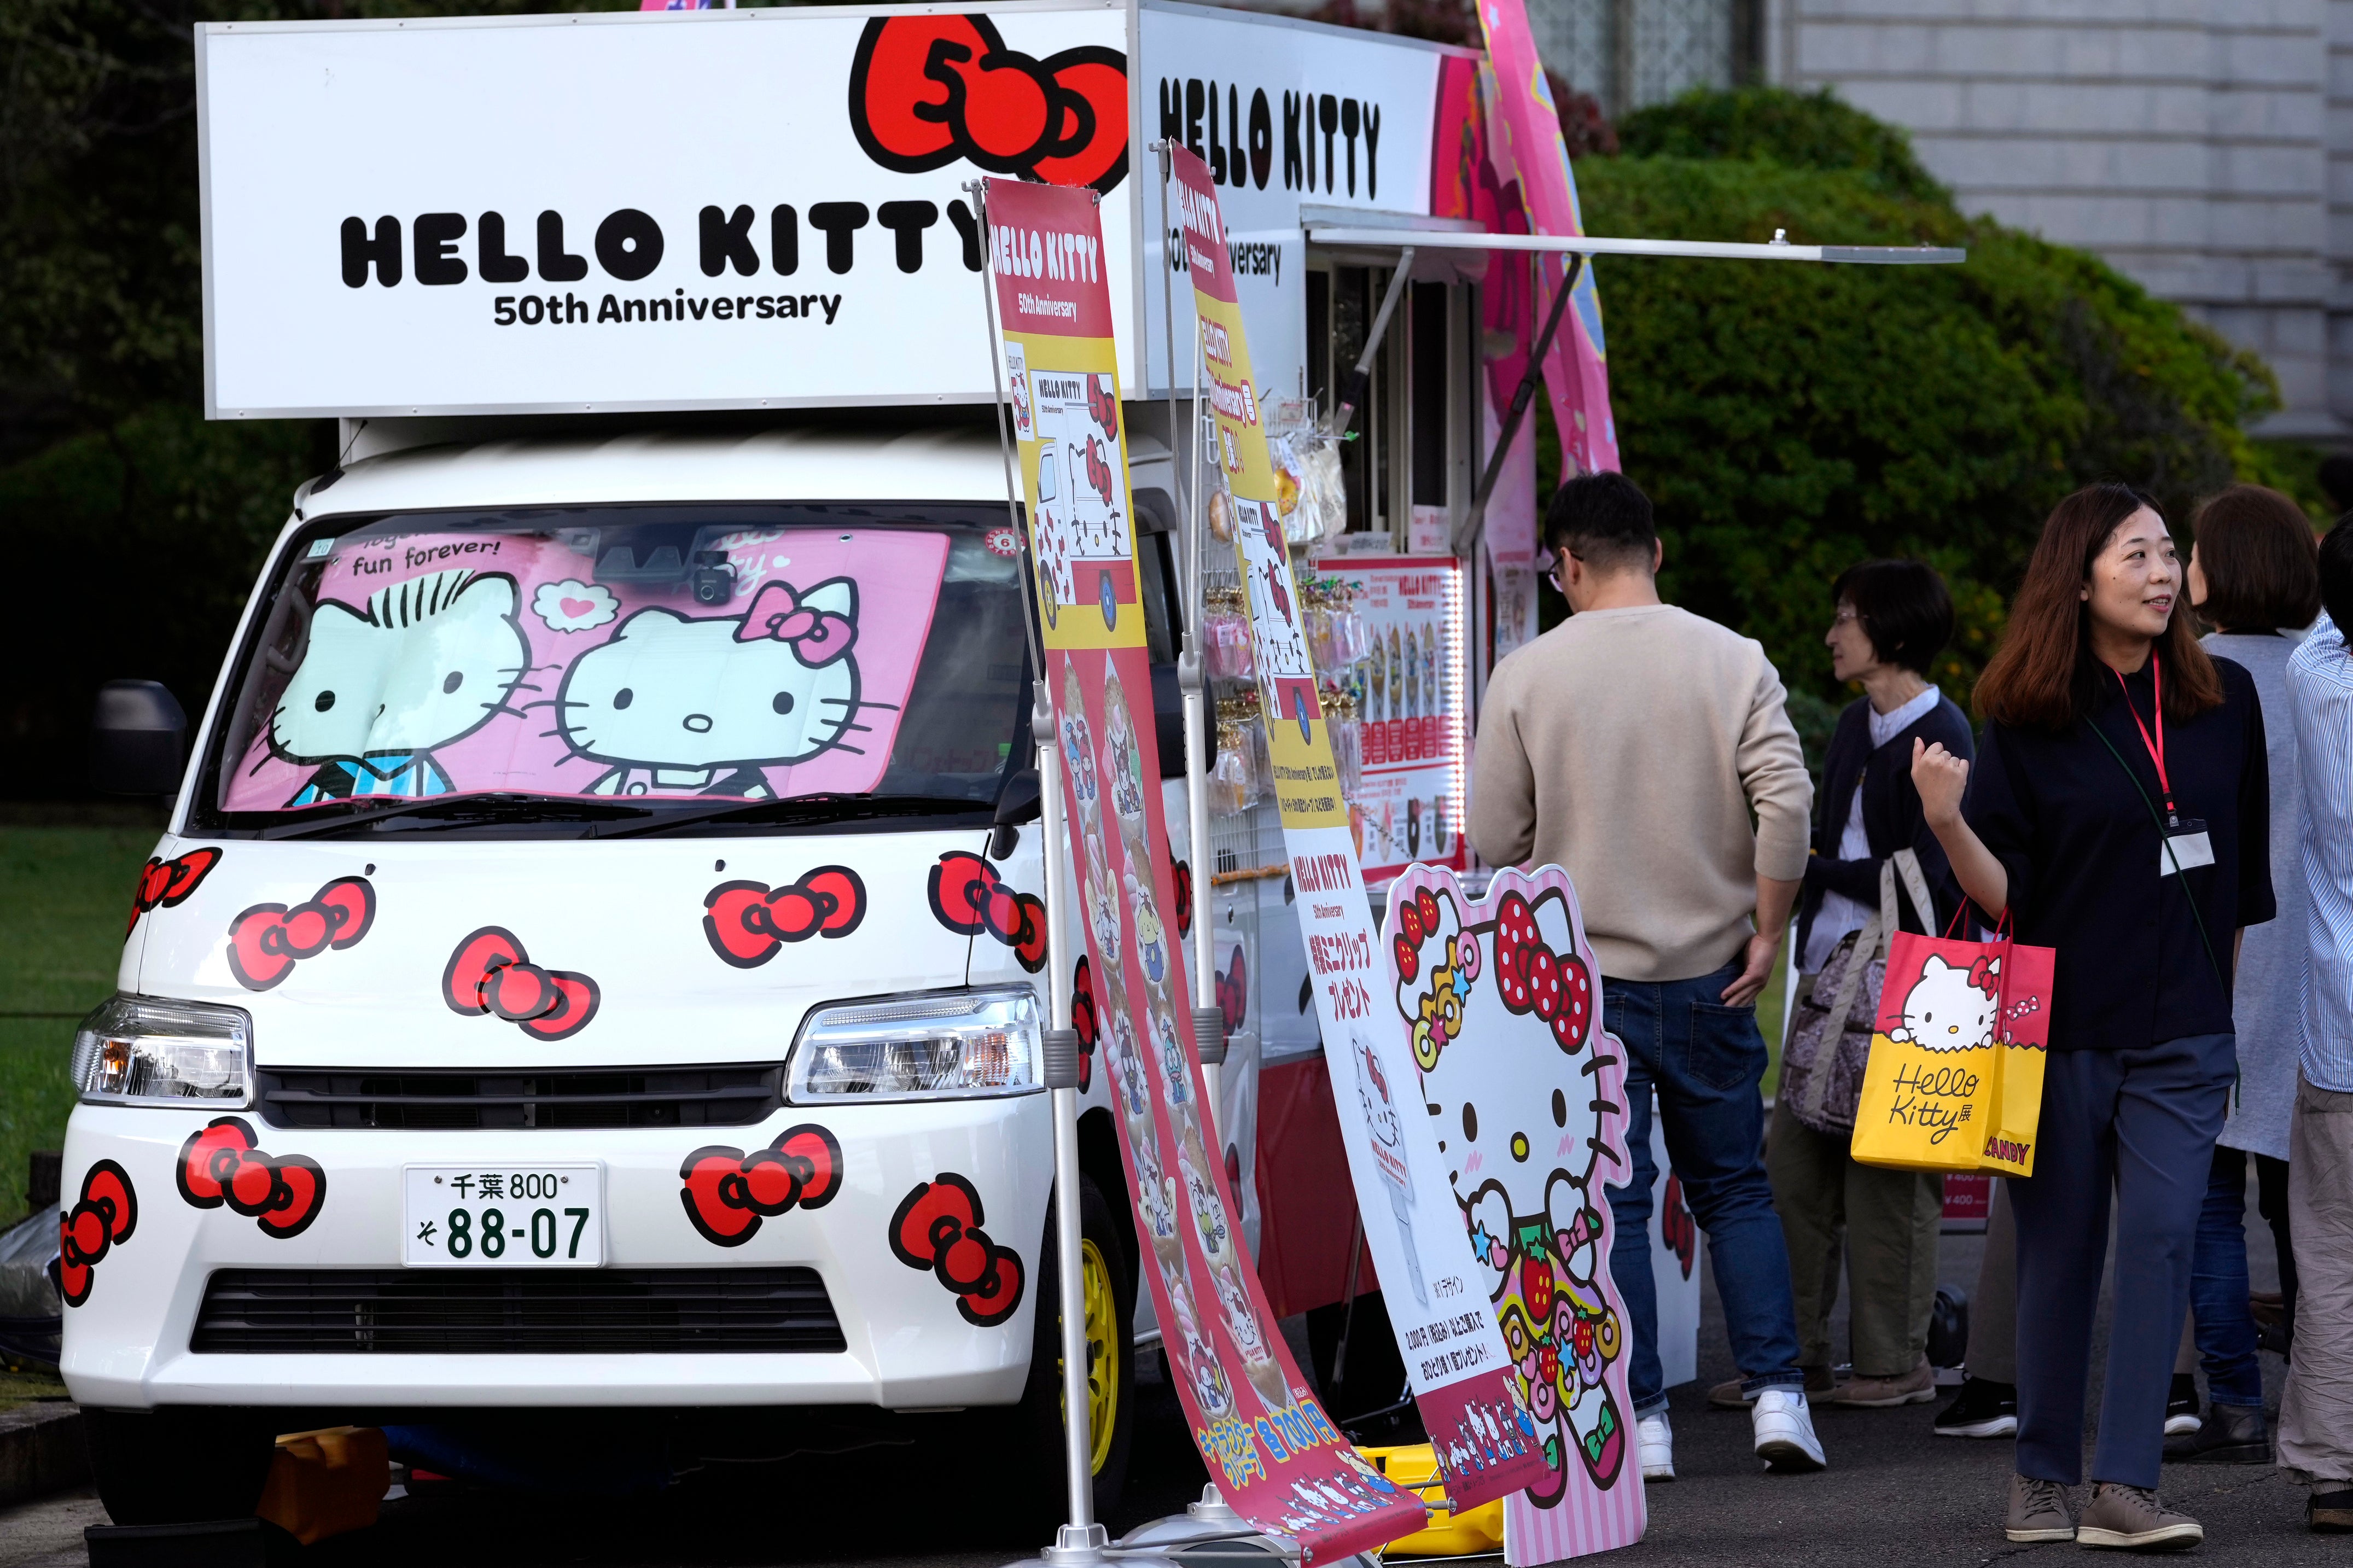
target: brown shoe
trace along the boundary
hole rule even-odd
[[[2306,1514],[2307,1529],[2316,1533],[2353,1533],[2353,1490],[2340,1487],[2331,1491],[2314,1490],[2308,1495]]]
[[[1805,1391],[1810,1405],[1820,1405],[1830,1401],[1841,1386],[1831,1368],[1827,1365],[1805,1367]],[[1736,1378],[1714,1385],[1709,1392],[1709,1402],[1715,1407],[1732,1410],[1747,1410],[1754,1403],[1754,1395],[1743,1393],[1743,1379]]]
[[[1888,1408],[1933,1402],[1936,1392],[1934,1372],[1924,1354],[1910,1372],[1894,1377],[1851,1377],[1830,1396],[1827,1403],[1841,1407]]]
[[[2010,1486],[2006,1523],[2006,1536],[2011,1542],[2029,1543],[2058,1542],[2075,1539],[2077,1534],[2067,1488],[2061,1483],[2014,1474]]]
[[[2080,1546],[2150,1550],[2187,1550],[2203,1542],[2202,1527],[2190,1517],[2165,1505],[2155,1489],[2109,1482],[2098,1482],[2074,1533]]]

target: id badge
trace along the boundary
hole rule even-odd
[[[2178,828],[2167,836],[2159,850],[2159,878],[2213,864],[2215,859],[2210,835],[2202,822],[2195,819],[2182,819]]]

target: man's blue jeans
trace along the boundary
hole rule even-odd
[[[1638,1417],[1665,1408],[1667,1403],[1658,1347],[1658,1312],[1648,1232],[1658,1173],[1651,1151],[1651,1102],[1655,1089],[1669,1155],[1698,1225],[1706,1235],[1735,1358],[1747,1390],[1803,1384],[1786,1246],[1761,1155],[1763,1112],[1759,1087],[1768,1057],[1751,1006],[1729,1007],[1721,994],[1741,971],[1737,960],[1707,976],[1667,983],[1633,983],[1604,978],[1605,1026],[1626,1048],[1627,1141],[1633,1168],[1630,1184],[1606,1187],[1615,1226],[1610,1271],[1631,1318],[1630,1393]]]

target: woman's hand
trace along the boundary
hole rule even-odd
[[[1915,736],[1912,765],[1912,778],[1922,803],[1925,818],[1933,830],[1941,831],[1957,823],[1970,764],[1949,752],[1939,743],[1930,743]]]

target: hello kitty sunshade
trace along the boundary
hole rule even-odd
[[[645,562],[587,529],[536,532],[362,533],[310,546],[323,560],[298,659],[225,784],[227,810],[281,810],[343,798],[512,792],[560,795],[765,798],[871,792],[883,776],[932,626],[951,544],[943,531],[802,527],[734,530],[680,545],[645,546]]]

